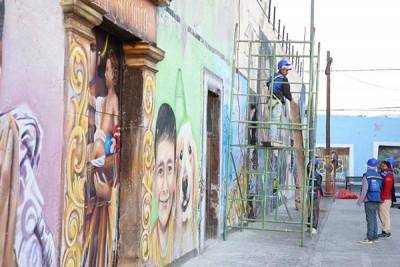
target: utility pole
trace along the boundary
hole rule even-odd
[[[333,60],[331,56],[330,55],[330,51],[327,51],[327,63],[325,71],[325,73],[327,77],[326,82],[327,80],[326,104],[326,148],[325,155],[326,177],[326,194],[329,195],[331,194],[331,159],[330,134],[330,113],[331,109],[330,100],[330,88],[331,82],[330,78],[331,70],[331,65]]]

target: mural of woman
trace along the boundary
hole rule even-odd
[[[57,266],[56,251],[53,236],[44,216],[44,208],[45,200],[41,192],[38,181],[42,177],[38,177],[39,162],[43,140],[43,131],[30,108],[26,105],[20,105],[4,113],[0,112],[0,230],[0,266]],[[1,82],[3,29],[5,14],[5,0],[0,0],[0,80]]]
[[[171,262],[173,258],[174,221],[175,217],[176,189],[176,164],[175,160],[176,144],[176,124],[174,112],[168,104],[165,103],[160,106],[156,123],[155,138],[155,167],[152,186],[153,197],[152,202],[152,208],[156,218],[151,234],[151,250],[150,255],[152,263],[157,266],[163,266]]]
[[[105,60],[104,78],[99,80],[96,72],[90,76],[95,80],[90,83],[91,94],[89,98],[89,105],[95,109],[95,130],[94,135],[89,137],[94,142],[88,145],[88,153],[89,157],[88,170],[88,179],[86,187],[85,214],[83,259],[82,266],[112,266],[115,257],[117,233],[117,217],[119,184],[118,177],[119,153],[119,138],[120,134],[119,119],[119,102],[116,88],[118,84],[119,70],[119,63],[117,55],[115,51],[109,44],[109,37],[107,35],[104,47],[101,53],[93,43],[92,47],[95,59],[91,62],[97,67],[91,67],[91,71],[98,71],[102,65],[101,59]],[[98,82],[104,82],[106,90],[106,96],[100,96],[98,88],[102,86]]]
[[[29,107],[24,104],[4,114],[0,113],[0,200],[2,204],[0,208],[0,266],[56,266],[56,251],[53,237],[43,215],[43,208],[45,201],[38,185],[37,178],[43,135],[41,128]]]

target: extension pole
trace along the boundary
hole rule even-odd
[[[333,60],[331,56],[330,55],[330,51],[327,51],[327,63],[325,71],[326,77],[327,75],[327,81],[326,112],[326,148],[325,155],[326,177],[326,195],[331,195],[331,167],[330,169],[331,163],[331,158],[330,153],[331,155],[330,149],[331,151],[330,142],[330,113],[331,109],[330,100],[330,88],[331,82],[330,78],[331,70],[331,65]]]

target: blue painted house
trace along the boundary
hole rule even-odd
[[[369,158],[374,157],[382,159],[392,156],[400,163],[400,117],[388,117],[384,116],[374,117],[357,116],[333,115],[331,118],[331,146],[337,153],[339,157],[338,178],[343,178],[347,175],[352,176],[360,176],[365,170],[366,162]],[[319,114],[317,123],[317,146],[321,155],[324,151],[326,136],[325,128],[326,116]]]

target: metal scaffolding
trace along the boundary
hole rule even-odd
[[[226,196],[224,220],[224,240],[228,231],[237,228],[281,232],[296,232],[300,234],[300,245],[303,246],[305,233],[313,222],[313,213],[314,199],[311,195],[314,190],[314,183],[310,182],[314,174],[314,168],[307,172],[307,163],[315,161],[315,138],[320,46],[315,53],[313,33],[309,41],[277,40],[236,40],[234,62],[232,76],[233,84],[230,99],[228,152],[226,166]],[[283,58],[289,60],[297,73],[288,78],[294,100],[284,106],[284,114],[279,122],[272,121],[272,105],[273,95],[272,90],[265,86],[267,79],[273,75],[278,61]],[[269,140],[269,130],[275,124],[279,132],[279,142]],[[302,53],[294,53],[294,46],[301,47]],[[270,88],[273,88],[274,79],[272,79]],[[246,110],[236,111],[242,106]],[[237,215],[231,215],[233,209]]]

